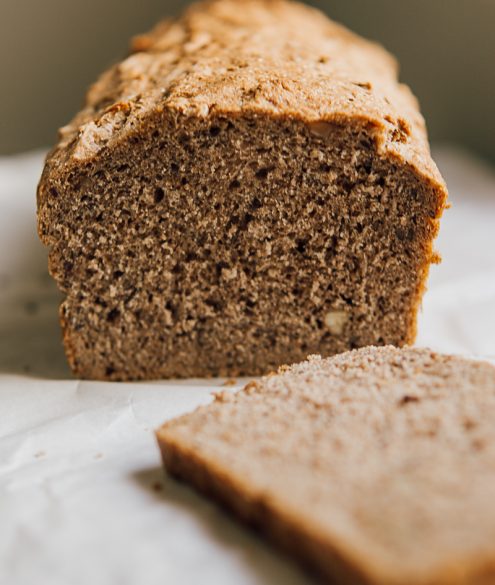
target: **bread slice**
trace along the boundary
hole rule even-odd
[[[237,394],[221,393],[211,404],[165,424],[157,433],[166,470],[220,501],[244,521],[255,526],[297,558],[326,576],[332,583],[368,585],[487,585],[495,582],[495,368],[489,364],[434,353],[426,349],[387,347],[359,349],[323,360],[318,356],[249,384]]]
[[[437,260],[431,246],[446,199],[445,185],[430,157],[423,118],[409,89],[398,83],[396,61],[379,46],[361,39],[307,6],[282,0],[217,0],[191,6],[180,19],[160,24],[154,31],[135,40],[132,55],[105,73],[88,93],[86,106],[62,132],[60,142],[48,156],[38,192],[39,235],[50,250],[50,270],[65,295],[61,315],[66,352],[74,373],[83,378],[119,379],[262,374],[283,363],[299,361],[309,353],[332,354],[363,345],[406,344],[415,338],[417,312],[431,261]]]

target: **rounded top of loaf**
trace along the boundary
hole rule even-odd
[[[436,187],[445,190],[445,185],[430,155],[425,126],[416,101],[409,89],[397,80],[397,65],[394,58],[380,46],[365,40],[330,20],[316,9],[286,0],[211,0],[193,5],[179,19],[160,22],[150,33],[134,38],[129,57],[104,73],[88,92],[85,107],[69,124],[60,130],[60,141],[48,160],[50,167],[60,168],[60,163],[75,165],[94,159],[103,149],[117,144],[139,130],[148,117],[166,110],[173,115],[208,117],[249,114],[297,119],[311,125],[319,135],[325,132],[322,122],[359,123],[367,127],[374,138],[378,153],[410,165]]]

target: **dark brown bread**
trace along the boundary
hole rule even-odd
[[[325,355],[369,344],[404,345],[415,338],[416,317],[430,263],[437,259],[431,247],[446,200],[446,188],[430,156],[423,119],[409,90],[397,81],[396,63],[380,46],[364,41],[307,6],[281,0],[218,0],[192,6],[179,20],[162,23],[151,33],[135,40],[131,56],[105,73],[88,93],[86,106],[61,133],[60,142],[48,156],[38,192],[39,234],[50,250],[50,271],[66,296],[60,314],[67,355],[75,374],[86,378],[127,379],[264,373],[281,363],[297,361],[314,352]]]
[[[222,392],[213,403],[165,424],[157,434],[166,470],[219,500],[244,521],[254,525],[298,559],[325,575],[332,584],[349,585],[490,585],[495,581],[495,368],[489,364],[440,355],[424,349],[383,347],[360,349],[323,360],[318,357],[251,384],[235,395]]]

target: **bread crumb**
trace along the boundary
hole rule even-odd
[[[347,313],[343,311],[330,311],[325,315],[324,320],[325,324],[331,333],[335,335],[341,335],[343,332],[346,323],[348,319]]]
[[[214,393],[213,394],[215,401],[222,402],[228,402],[233,400],[234,395],[231,393],[224,391]]]
[[[335,127],[332,123],[322,121],[309,122],[309,128],[313,134],[315,134],[326,139],[330,136]]]
[[[404,405],[413,402],[419,402],[419,398],[417,396],[409,395],[405,395],[401,398],[400,403],[400,405]]]
[[[222,384],[222,386],[233,386],[237,384],[237,380],[234,378],[227,378]]]

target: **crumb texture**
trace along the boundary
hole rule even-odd
[[[337,583],[413,585],[464,585],[493,583],[495,578],[495,443],[493,424],[495,417],[495,368],[489,364],[436,354],[427,349],[365,348],[322,360],[319,356],[251,384],[235,395],[221,395],[214,403],[165,424],[157,434],[167,470],[220,500],[244,520],[259,527],[283,547]]]
[[[430,156],[424,123],[411,92],[397,81],[396,61],[380,47],[356,36],[312,8],[284,0],[215,0],[192,5],[179,19],[161,23],[151,32],[134,39],[130,56],[103,74],[89,91],[84,109],[60,133],[60,141],[48,157],[38,190],[38,226],[41,239],[50,249],[49,269],[66,297],[60,311],[67,357],[75,373],[81,377],[118,380],[194,376],[263,374],[282,363],[302,360],[309,352],[326,355],[370,344],[402,345],[414,341],[417,312],[431,261],[437,260],[432,245],[447,195],[444,184]]]

